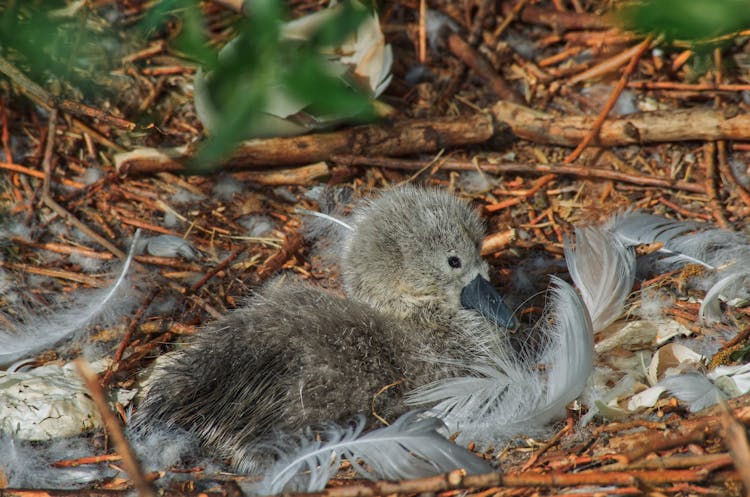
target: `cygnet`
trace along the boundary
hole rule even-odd
[[[345,422],[358,415],[365,415],[373,427],[377,418],[392,420],[410,409],[403,400],[404,393],[439,379],[467,373],[458,366],[517,323],[512,313],[489,282],[488,265],[479,255],[484,233],[482,220],[468,204],[448,192],[409,186],[393,189],[358,207],[349,220],[352,229],[343,242],[340,263],[346,297],[308,284],[281,282],[268,285],[238,308],[198,332],[181,347],[157,360],[146,386],[133,423],[136,427],[160,426],[184,428],[217,454],[231,458],[238,470],[253,469],[265,444],[281,434],[331,421]]]

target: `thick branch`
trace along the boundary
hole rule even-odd
[[[688,109],[667,111],[639,113],[605,120],[594,144],[606,147],[658,142],[734,140],[750,140],[750,114],[740,114],[734,115],[727,111],[708,109]],[[498,121],[507,123],[517,137],[539,143],[569,146],[576,146],[588,133],[597,117],[591,116],[556,116],[513,103],[501,101],[493,106],[492,113]]]
[[[507,123],[517,137],[533,142],[575,147],[589,133],[596,118],[591,116],[556,116],[502,100],[490,109],[491,117],[484,114],[454,118],[426,120],[409,120],[389,125],[365,125],[338,131],[293,137],[258,139],[242,142],[223,166],[234,169],[299,165],[327,160],[334,155],[352,155],[365,154],[369,156],[392,157],[436,152],[440,149],[482,143],[495,136],[497,130],[492,121]],[[672,111],[640,113],[605,120],[593,145],[607,147],[658,142],[736,140],[750,140],[750,114],[732,114],[725,111],[709,109],[689,109]],[[196,151],[194,146],[171,149],[140,149],[115,156],[116,165],[120,171],[132,174],[183,170],[183,163]]]
[[[395,156],[434,152],[440,149],[485,142],[496,134],[491,117],[483,114],[454,118],[404,121],[390,125],[368,125],[354,127],[339,131],[284,138],[256,139],[242,142],[232,156],[224,162],[224,167],[233,168],[283,166],[306,164],[326,160],[332,155],[364,153],[385,156]],[[144,149],[114,156],[118,170],[131,174],[183,169],[181,162],[191,156],[194,151],[181,148],[168,150]]]

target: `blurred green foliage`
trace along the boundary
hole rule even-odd
[[[62,0],[7,0],[0,2],[0,53],[23,71],[28,76],[54,94],[80,93],[87,94],[104,90],[106,86],[106,77],[113,66],[118,63],[122,45],[111,25],[98,17],[92,15],[85,3],[71,4]]]
[[[146,28],[153,29],[174,17],[180,20],[181,31],[174,39],[174,47],[186,57],[198,62],[206,73],[210,72],[209,85],[213,103],[221,118],[218,127],[201,146],[191,164],[193,172],[203,172],[212,168],[240,141],[253,121],[262,118],[262,110],[274,85],[281,85],[292,95],[309,103],[308,110],[315,113],[357,115],[360,120],[372,119],[373,114],[370,99],[330,73],[323,49],[340,43],[353,33],[369,13],[368,9],[348,2],[333,16],[321,25],[305,43],[282,39],[282,20],[285,16],[281,0],[252,0],[246,4],[247,15],[239,20],[234,27],[238,35],[232,42],[232,49],[220,52],[209,45],[205,24],[197,0],[161,0],[151,11],[146,21]]]
[[[750,0],[644,0],[630,3],[619,10],[619,17],[628,29],[644,34],[650,33],[664,36],[667,42],[682,41],[690,42],[697,46],[706,45],[713,46],[716,42],[715,38],[750,28]]]
[[[742,347],[730,353],[730,359],[735,363],[746,363],[750,358],[750,344],[746,343]]]
[[[120,89],[108,86],[110,73],[121,66],[122,57],[135,49],[132,42],[135,38],[144,44],[150,39],[168,37],[172,51],[202,67],[205,73],[210,73],[209,83],[213,102],[221,118],[219,127],[201,146],[192,165],[199,173],[208,169],[230,153],[252,122],[260,117],[271,87],[281,85],[291,95],[309,103],[307,110],[322,115],[357,115],[356,119],[365,121],[373,118],[373,112],[369,97],[331,74],[323,49],[338,44],[351,35],[371,12],[370,8],[347,1],[304,42],[282,39],[283,20],[289,17],[281,0],[252,0],[247,3],[247,16],[239,16],[232,27],[237,36],[232,42],[234,50],[222,51],[212,44],[207,22],[199,0],[158,0],[150,7],[139,26],[120,24],[121,14],[115,4],[91,10],[88,2],[67,2],[63,0],[0,0],[0,53],[36,82],[52,93],[93,103],[101,92],[114,96]],[[138,121],[141,116],[127,116]]]

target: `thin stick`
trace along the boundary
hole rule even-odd
[[[652,35],[649,35],[636,49],[629,63],[615,88],[612,92],[607,102],[594,123],[589,133],[579,144],[563,161],[565,163],[570,163],[578,159],[583,151],[597,136],[601,128],[609,113],[615,105],[620,95],[624,89],[630,76],[633,72],[642,55],[651,43]]]
[[[478,167],[484,172],[492,174],[500,174],[515,173],[541,175],[549,174],[568,175],[588,179],[604,179],[644,186],[662,188],[667,188],[701,194],[706,194],[704,185],[689,182],[651,176],[645,176],[623,173],[612,170],[578,166],[559,163],[547,164],[519,163],[495,161],[493,156],[487,156],[485,161],[479,162]],[[382,167],[391,169],[418,170],[424,166],[424,162],[413,160],[382,157],[375,157],[344,155],[335,155],[330,158],[335,162],[347,165]],[[476,171],[477,165],[468,160],[446,159],[441,165],[441,169],[451,171]]]
[[[420,0],[419,7],[419,11],[418,30],[419,34],[418,43],[418,59],[420,64],[425,64],[427,59],[427,31],[426,27],[427,21],[427,4],[426,0]]]
[[[100,413],[104,425],[113,441],[118,454],[122,457],[122,463],[128,475],[133,482],[139,497],[156,497],[155,492],[146,480],[136,457],[126,438],[119,422],[108,406],[104,392],[99,382],[99,378],[84,359],[80,358],[74,361],[78,371],[89,391]]]
[[[729,228],[730,224],[723,212],[719,198],[718,185],[718,175],[716,163],[716,146],[715,142],[707,142],[704,146],[704,158],[706,170],[705,188],[709,199],[709,205],[713,216],[716,220],[717,224],[723,228]]]
[[[39,179],[44,179],[45,177],[44,173],[40,171],[26,167],[26,166],[8,162],[0,162],[0,169],[2,169],[19,173]],[[50,179],[51,182],[61,184],[75,188],[83,188],[87,185],[65,178],[58,179]]]
[[[566,434],[570,431],[570,427],[567,425],[560,430],[548,441],[537,451],[536,451],[522,467],[522,471],[525,471],[532,467],[545,452],[554,445]]]

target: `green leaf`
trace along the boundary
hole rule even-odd
[[[746,0],[646,0],[628,5],[619,11],[621,20],[627,28],[644,34],[651,33],[663,35],[667,41],[680,40],[698,42],[728,34],[750,27],[750,2]]]

